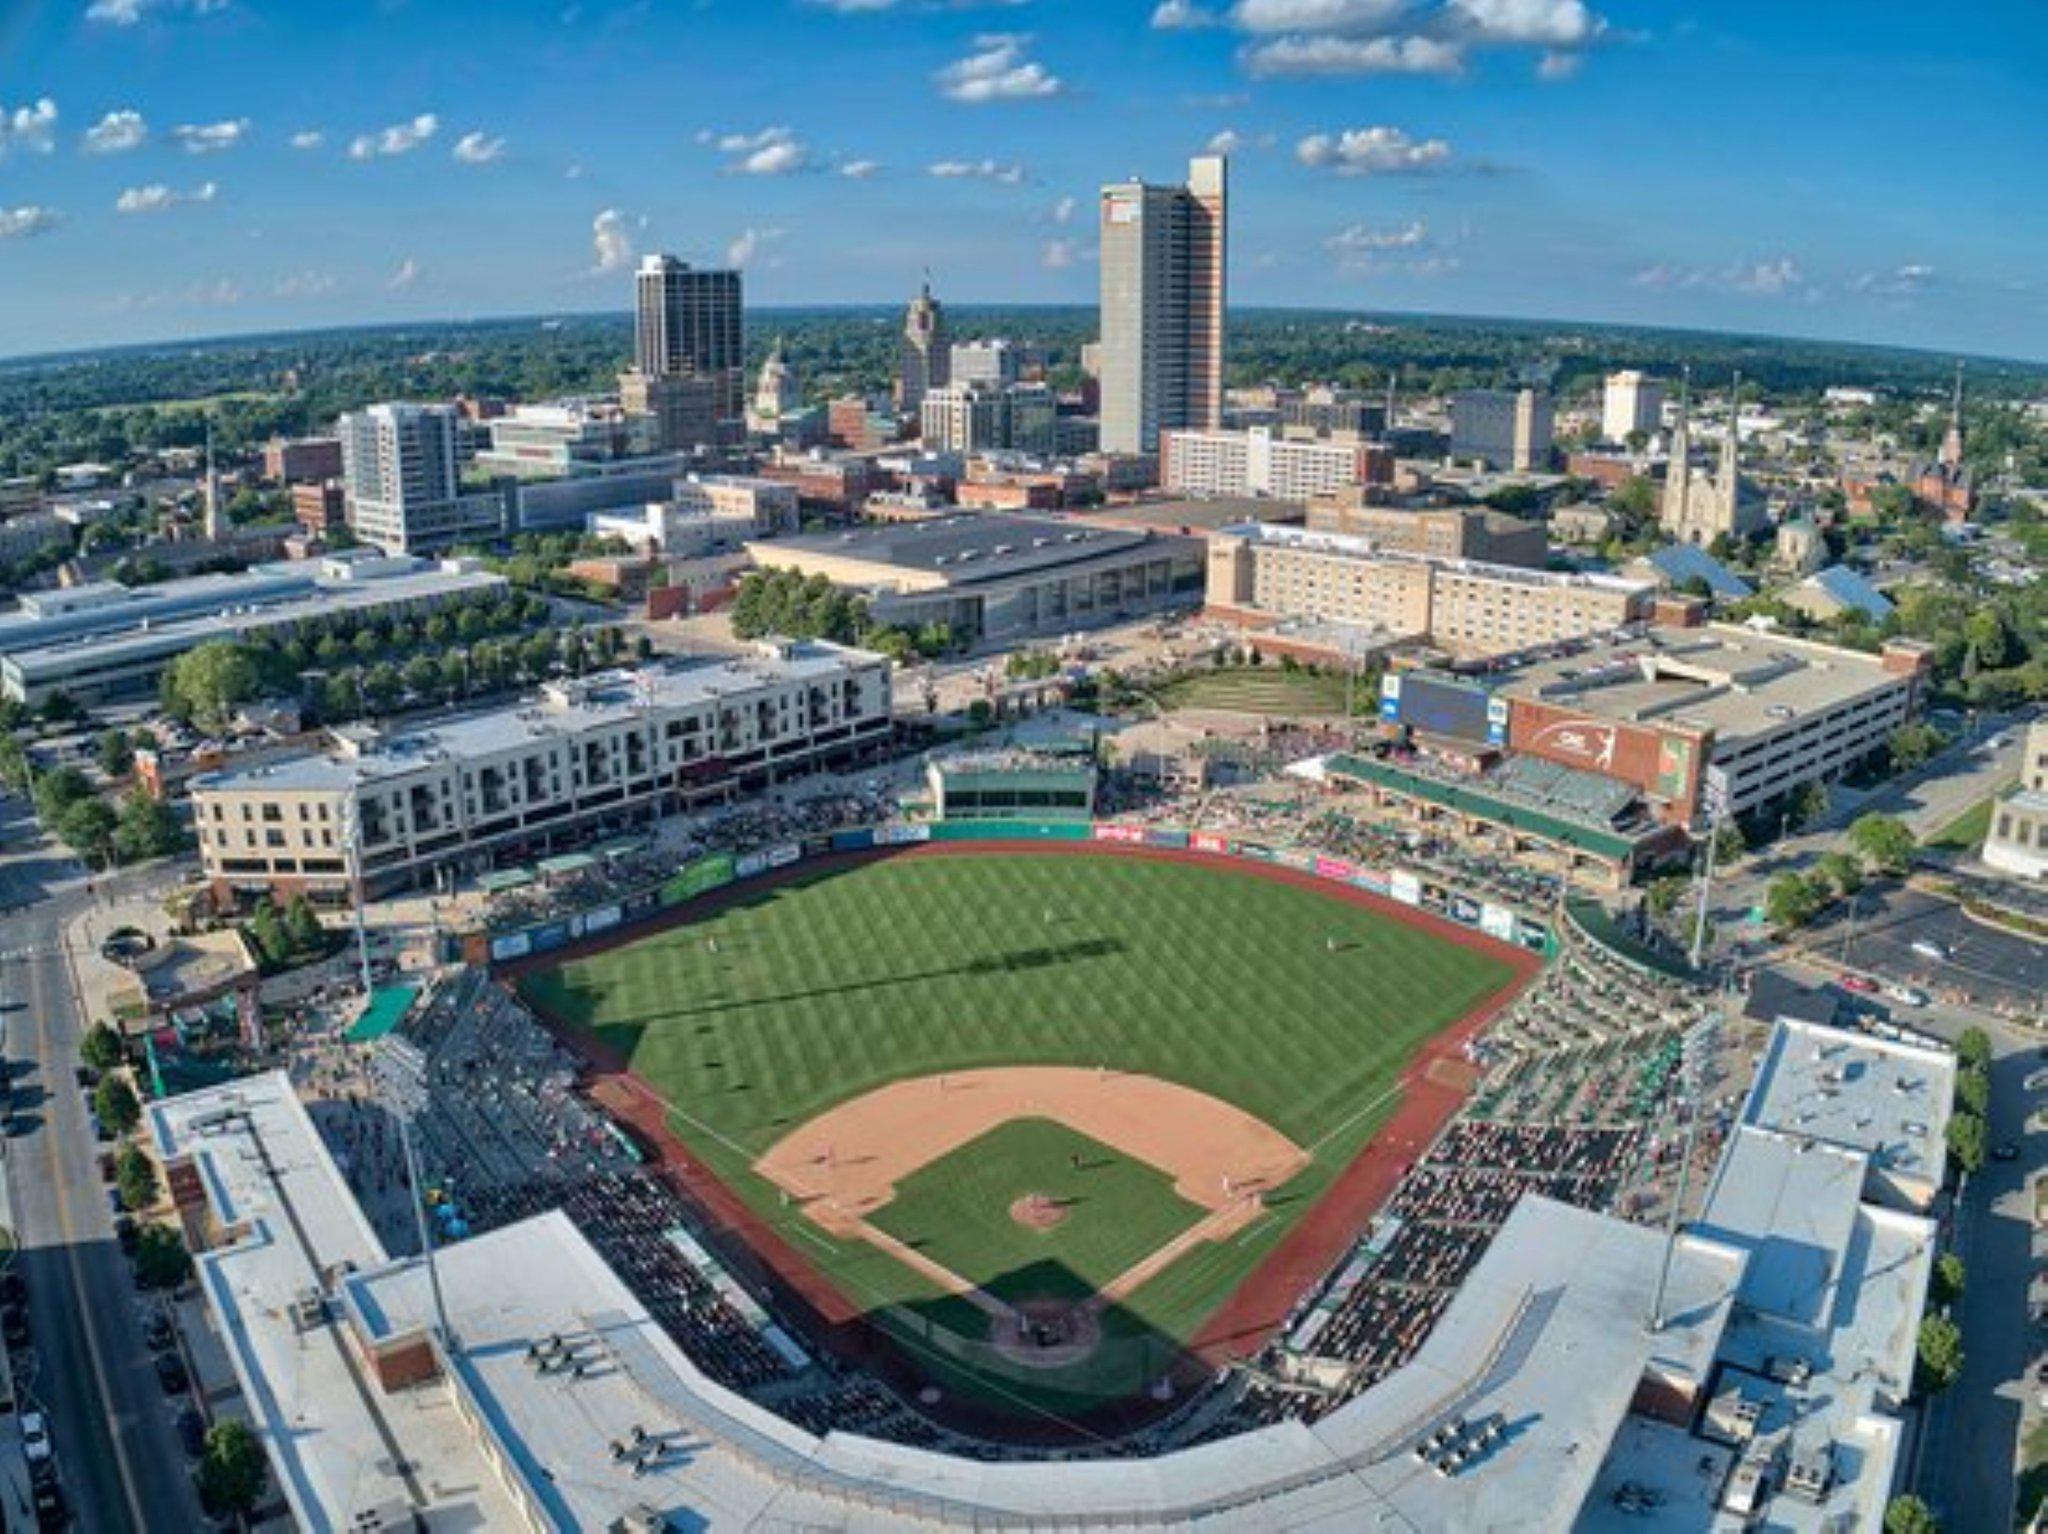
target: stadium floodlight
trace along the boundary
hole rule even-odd
[[[378,1095],[397,1122],[410,1199],[438,1326],[445,1345],[452,1351],[460,1345],[447,1315],[429,1221],[425,1212],[423,1178],[412,1131],[413,1121],[425,1110],[430,1089],[425,1081],[425,1065],[418,1080],[402,1080],[390,1072],[381,1073]]]
[[[1649,1328],[1652,1333],[1663,1331],[1668,1319],[1665,1309],[1668,1281],[1697,1145],[1697,1135],[1706,1081],[1706,1064],[1718,1039],[1722,1015],[1718,1009],[1707,1013],[1687,1031],[1682,1041],[1680,1079],[1687,1100],[1686,1128],[1677,1180],[1666,1222],[1665,1245],[1649,1317]]]

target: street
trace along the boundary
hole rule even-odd
[[[83,1028],[60,932],[89,900],[74,863],[54,849],[35,844],[18,799],[0,806],[7,853],[0,861],[0,906],[7,908],[0,975],[0,1003],[5,1005],[6,1055],[20,1126],[3,1145],[17,1227],[18,1265],[26,1281],[34,1363],[24,1381],[26,1396],[47,1409],[66,1497],[80,1528],[95,1531],[197,1528],[202,1523],[140,1323],[137,1292],[113,1235],[111,1210],[98,1173],[96,1143],[75,1074]],[[129,889],[165,877],[161,870],[143,869],[110,881]]]

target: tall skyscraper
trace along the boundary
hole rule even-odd
[[[681,376],[711,378],[717,386],[717,409],[719,420],[739,419],[744,409],[742,294],[738,271],[695,269],[670,254],[644,257],[636,275],[636,362],[639,372],[653,379]]]
[[[1159,186],[1130,181],[1102,189],[1100,226],[1101,446],[1105,452],[1155,452],[1162,429],[1220,427],[1227,247],[1226,162],[1220,155],[1192,158],[1186,186]]]
[[[390,553],[413,553],[444,548],[467,538],[500,536],[504,529],[504,497],[497,492],[463,493],[458,462],[459,415],[453,406],[382,402],[341,416],[338,426],[344,461],[343,483],[348,524],[357,537]]]
[[[894,402],[901,413],[915,418],[926,393],[950,383],[950,340],[942,304],[932,296],[928,277],[917,295],[907,306],[900,345]]]

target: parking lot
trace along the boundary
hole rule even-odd
[[[1917,988],[1936,999],[1977,1006],[2017,1021],[2039,1020],[2048,991],[2048,945],[1972,919],[1955,903],[1915,889],[1871,890],[1813,927],[1808,947],[1816,959],[1850,971]]]

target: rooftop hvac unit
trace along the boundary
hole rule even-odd
[[[666,1515],[658,1509],[648,1504],[640,1504],[628,1509],[607,1526],[608,1534],[669,1534],[671,1525]]]

